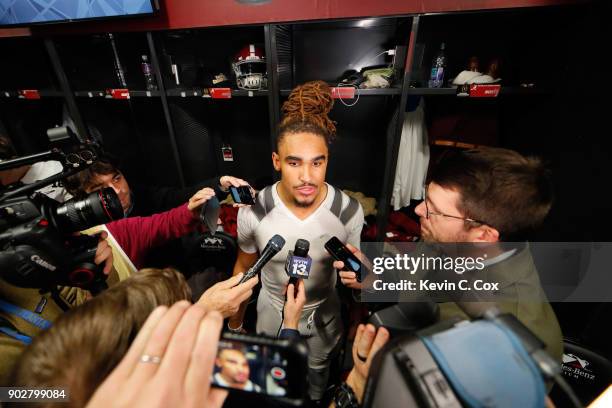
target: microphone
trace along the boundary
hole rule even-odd
[[[298,278],[308,279],[312,263],[312,259],[308,256],[309,246],[309,241],[302,239],[298,239],[296,242],[295,247],[293,251],[289,251],[285,266],[285,270],[290,279],[289,283],[296,284]]]
[[[282,249],[285,244],[284,238],[277,234],[269,240],[265,247],[260,256],[252,267],[248,270],[240,281],[239,284],[244,282],[253,277],[260,272],[264,265],[268,262]]]

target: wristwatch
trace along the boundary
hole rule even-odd
[[[334,403],[337,408],[359,408],[360,405],[356,396],[352,388],[344,381],[336,390],[334,394]]]

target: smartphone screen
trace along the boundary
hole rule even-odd
[[[345,268],[356,273],[357,279],[360,283],[362,278],[361,267],[361,263],[344,245],[337,237],[333,237],[325,243],[324,247],[333,258],[337,260],[341,261],[345,264]]]
[[[230,192],[232,196],[233,201],[238,204],[242,203],[239,192],[238,191],[234,186],[230,187]]]
[[[224,333],[223,337],[219,342],[212,381],[214,386],[286,399],[300,400],[304,398],[306,389],[307,362],[305,349],[288,340]]]
[[[238,187],[230,186],[230,190],[232,197],[235,203],[240,204],[247,204],[251,205],[255,203],[252,194],[251,190],[249,186],[242,186]]]

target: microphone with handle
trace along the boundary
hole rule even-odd
[[[290,278],[289,283],[297,284],[297,280],[301,278],[304,279],[308,279],[312,263],[312,259],[308,256],[309,246],[309,241],[302,239],[298,239],[296,242],[295,247],[293,251],[289,251],[285,267],[285,271]]]
[[[240,284],[244,282],[253,277],[260,272],[264,265],[268,262],[282,249],[285,244],[284,238],[277,234],[269,240],[262,252],[260,256],[252,267],[246,272],[242,278],[239,283]]]

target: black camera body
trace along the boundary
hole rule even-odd
[[[57,285],[76,286],[90,289],[97,292],[103,286],[104,276],[101,270],[94,262],[98,241],[98,236],[72,235],[72,233],[92,226],[107,222],[118,216],[117,205],[112,200],[119,200],[111,188],[91,193],[85,200],[69,201],[62,205],[54,200],[37,192],[30,197],[15,197],[0,204],[0,268],[3,272],[3,279],[12,284],[20,287],[49,288]],[[105,207],[111,208],[111,211],[99,211]]]
[[[60,203],[42,194],[33,191],[77,173],[92,164],[97,158],[98,147],[95,143],[79,142],[68,128],[56,128],[48,132],[50,141],[59,146],[47,152],[10,160],[0,163],[0,171],[48,159],[59,159],[65,171],[27,186],[10,186],[0,193],[0,269],[2,279],[16,286],[32,288],[51,289],[58,285],[82,287],[96,293],[106,287],[105,277],[100,266],[95,265],[94,261],[99,237],[75,234],[79,231],[123,217],[121,204],[115,192],[110,188],[93,192],[83,199]]]
[[[482,406],[543,407],[546,393],[545,380],[557,377],[561,370],[559,363],[544,350],[544,343],[513,315],[501,312],[494,307],[486,310],[482,316],[471,321],[452,318],[413,333],[392,339],[373,358],[364,392],[362,408],[398,408],[406,406],[424,408],[457,408]]]

